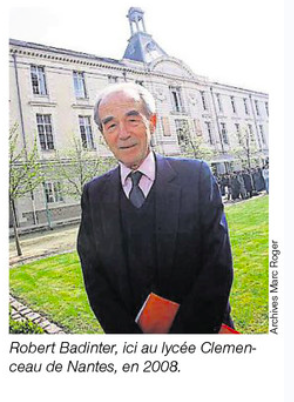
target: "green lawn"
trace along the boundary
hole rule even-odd
[[[240,332],[249,333],[268,333],[268,222],[268,195],[260,198],[250,200],[244,203],[232,205],[226,209],[226,214],[230,230],[230,234],[234,263],[234,281],[231,296],[232,314],[236,327]]]
[[[93,314],[89,306],[83,283],[81,271],[78,257],[76,253],[71,253],[47,258],[19,267],[10,269],[10,283],[11,293],[17,297],[31,308],[47,316],[48,319],[63,327],[67,333],[104,333]]]
[[[244,333],[266,333],[268,329],[268,196],[251,200],[247,202],[233,205],[226,208],[226,213],[229,224],[235,271],[234,283],[231,295],[232,315],[237,329]],[[83,284],[79,261],[76,252],[47,258],[19,267],[11,268],[10,273],[10,281],[11,293],[33,309],[47,316],[52,321],[60,325],[69,333],[103,333],[88,304]]]

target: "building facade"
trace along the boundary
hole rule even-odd
[[[10,123],[12,127],[17,122],[22,147],[31,148],[36,137],[40,161],[55,161],[56,152],[70,148],[73,135],[80,139],[82,148],[93,155],[106,157],[109,153],[93,120],[93,108],[97,95],[105,86],[115,82],[135,82],[146,87],[155,97],[158,114],[158,125],[153,146],[156,151],[168,155],[177,155],[188,154],[192,157],[203,157],[195,152],[197,147],[207,151],[209,164],[219,173],[242,168],[242,158],[236,156],[235,150],[247,141],[254,151],[253,163],[261,165],[268,156],[269,137],[268,132],[269,111],[268,94],[214,82],[205,77],[195,74],[184,62],[167,54],[146,31],[143,11],[138,8],[131,8],[128,13],[131,35],[123,58],[119,60],[104,58],[89,54],[11,39],[9,60],[10,66]],[[42,185],[31,194],[16,200],[15,210],[19,227],[42,226],[58,224],[78,220],[80,215],[79,200],[62,193],[62,182],[51,180],[47,177]],[[243,163],[247,163],[245,155]]]

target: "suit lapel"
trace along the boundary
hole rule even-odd
[[[157,252],[159,288],[166,289],[167,285],[170,281],[169,278],[174,260],[175,245],[178,225],[178,219],[180,203],[181,187],[176,182],[177,174],[167,160],[156,154],[156,170],[157,168],[155,185],[156,195],[156,232]]]
[[[110,173],[101,195],[101,214],[103,237],[105,246],[102,251],[103,257],[102,261],[106,261],[106,266],[113,267],[113,271],[111,274],[111,279],[120,293],[123,301],[125,301],[128,307],[130,307],[131,299],[129,282],[126,263],[126,259],[123,244],[123,239],[120,212],[120,177],[119,168],[117,168]]]

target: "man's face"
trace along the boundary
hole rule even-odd
[[[131,92],[119,91],[108,95],[101,101],[99,108],[99,116],[102,123],[102,129],[104,137],[115,158],[121,162],[126,166],[130,168],[137,169],[149,153],[149,147],[150,135],[155,131],[156,117],[155,115],[148,116],[141,99]]]

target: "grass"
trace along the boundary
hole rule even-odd
[[[103,331],[93,314],[89,306],[83,283],[79,260],[76,253],[71,253],[47,258],[19,267],[10,269],[10,281],[11,293],[31,308],[46,316],[50,320],[63,327],[66,332],[79,334],[86,333],[103,333]]]
[[[232,315],[237,329],[244,333],[268,333],[268,196],[250,200],[244,203],[232,205],[226,208],[227,219],[229,224],[235,271],[235,276],[231,296]],[[10,270],[10,281],[11,293],[31,308],[46,316],[50,320],[63,327],[66,332],[78,334],[87,333],[104,333],[89,307],[84,288],[80,266],[78,257],[76,253],[70,253],[39,260]]]
[[[230,230],[230,234],[234,263],[234,280],[231,295],[232,314],[236,327],[240,332],[247,333],[268,333],[268,196],[250,200],[244,203],[232,205],[226,209],[226,214]]]

